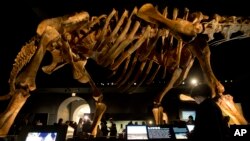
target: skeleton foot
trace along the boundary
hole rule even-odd
[[[163,107],[161,106],[156,105],[153,109],[152,112],[153,110],[154,120],[155,118],[155,123],[156,125],[160,125],[164,123],[163,120]]]
[[[248,124],[246,120],[242,114],[237,107],[238,106],[234,103],[233,98],[231,95],[227,94],[228,95],[221,95],[220,98],[219,98],[217,103],[220,107],[223,112],[231,118],[234,124]]]
[[[93,137],[96,137],[97,133],[98,124],[99,124],[105,111],[106,111],[106,106],[105,104],[100,102],[101,103],[97,102],[99,103],[96,103],[96,110],[92,125],[92,133],[91,133]]]

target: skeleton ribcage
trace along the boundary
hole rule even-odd
[[[189,50],[184,48],[181,50],[184,54],[184,58],[179,61],[177,59],[177,45],[179,45],[179,41],[174,38],[169,30],[160,25],[154,25],[140,19],[136,16],[137,8],[130,12],[126,10],[119,16],[118,11],[114,10],[107,16],[104,15],[92,18],[88,25],[82,28],[81,31],[83,34],[81,38],[77,43],[79,48],[86,48],[95,54],[89,56],[100,65],[113,71],[112,75],[116,74],[117,80],[114,82],[120,87],[124,86],[126,90],[136,83],[136,87],[138,87],[142,84],[151,84],[156,77],[164,80],[172,71],[178,67],[186,67],[191,58],[191,54]],[[175,8],[170,18],[176,19],[179,11]],[[166,17],[167,15],[167,7],[162,14]],[[187,14],[181,17],[186,18]]]

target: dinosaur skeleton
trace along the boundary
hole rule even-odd
[[[165,87],[155,98],[153,112],[156,124],[163,124],[163,109],[161,102],[166,93],[172,88],[179,85],[187,76],[193,64],[195,58],[197,58],[204,73],[206,79],[213,90],[213,97],[219,97],[218,105],[233,119],[236,124],[247,124],[245,118],[236,109],[233,101],[232,96],[224,94],[224,86],[218,81],[213,73],[210,63],[210,52],[208,42],[214,39],[214,33],[221,33],[225,38],[214,45],[233,39],[247,38],[250,34],[249,18],[237,17],[233,16],[229,17],[216,14],[212,17],[208,17],[200,12],[189,13],[188,9],[184,9],[184,14],[180,15],[177,8],[174,9],[171,20],[169,17],[167,7],[161,13],[151,4],[144,4],[140,9],[134,8],[132,12],[125,10],[120,17],[115,9],[108,15],[95,16],[91,17],[86,11],[45,20],[38,25],[37,31],[37,35],[30,40],[27,44],[23,46],[16,58],[9,78],[10,92],[6,95],[0,97],[1,100],[11,99],[6,111],[0,114],[0,136],[4,136],[8,134],[9,129],[18,113],[30,95],[30,91],[36,90],[35,78],[46,51],[49,51],[53,57],[51,65],[41,67],[45,73],[50,74],[68,64],[72,65],[73,77],[81,83],[89,83],[93,90],[93,97],[96,102],[96,110],[93,122],[92,134],[96,135],[97,126],[101,119],[106,109],[106,105],[102,102],[103,94],[96,86],[90,75],[85,68],[88,59],[92,59],[99,65],[108,68],[113,71],[113,75],[120,75],[117,81],[118,87],[122,87],[126,90],[131,91],[132,84],[136,82],[138,87],[144,82],[151,83],[160,72],[159,70],[163,70],[162,78],[170,77]],[[242,35],[235,38],[231,38],[231,34],[240,32]],[[121,69],[121,74],[117,72]],[[134,76],[131,74],[136,71]]]

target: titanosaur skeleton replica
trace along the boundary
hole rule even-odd
[[[170,74],[170,78],[163,90],[155,97],[153,112],[156,124],[163,124],[163,109],[161,102],[164,96],[169,90],[182,82],[186,77],[196,58],[197,58],[204,73],[205,78],[210,85],[213,91],[213,97],[219,97],[218,104],[225,113],[231,117],[235,124],[247,124],[247,122],[241,113],[237,111],[232,96],[224,94],[224,87],[217,79],[213,73],[210,63],[210,51],[208,41],[214,40],[214,33],[221,33],[224,37],[223,41],[219,41],[218,43],[230,40],[233,33],[242,33],[236,38],[245,38],[250,36],[250,22],[247,18],[232,16],[221,16],[217,14],[211,17],[209,17],[200,12],[189,13],[188,9],[184,10],[183,15],[179,14],[176,7],[169,15],[166,7],[161,14],[152,4],[146,3],[139,9],[135,8],[130,13],[126,9],[120,17],[115,9],[108,15],[103,15],[90,17],[87,12],[79,12],[73,15],[69,15],[43,20],[38,26],[37,31],[37,35],[24,45],[18,54],[13,65],[9,80],[10,92],[6,95],[0,97],[0,100],[10,100],[9,104],[5,111],[0,115],[0,136],[6,136],[18,113],[30,95],[30,91],[36,90],[35,78],[46,51],[49,51],[53,57],[51,65],[41,67],[45,73],[49,74],[62,67],[66,64],[71,64],[73,72],[73,77],[81,83],[89,83],[93,90],[93,97],[96,102],[96,109],[93,121],[92,133],[95,137],[97,127],[106,109],[106,105],[102,102],[103,96],[102,92],[98,89],[85,68],[88,59],[92,59],[99,65],[108,68],[113,71],[114,76],[118,69],[122,69],[121,75],[117,81],[118,86],[124,85],[127,90],[135,81],[140,86],[144,82],[150,83],[160,71],[158,70],[163,69],[163,78]],[[134,71],[136,71],[133,81],[130,79]],[[137,71],[136,64],[140,66]]]

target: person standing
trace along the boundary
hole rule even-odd
[[[187,124],[194,124],[194,119],[192,115],[189,115],[188,119],[186,123]]]
[[[117,128],[115,123],[112,123],[110,130],[110,139],[116,139],[117,135]]]
[[[82,138],[83,134],[83,128],[82,130],[83,126],[83,118],[79,118],[76,128],[76,135],[78,138]]]
[[[101,129],[103,137],[105,137],[105,139],[108,135],[109,131],[107,126],[107,122],[105,121],[103,122],[101,122]]]
[[[63,125],[63,118],[59,118],[57,123],[54,123],[54,125],[59,126]]]
[[[225,125],[223,119],[223,115],[221,110],[214,100],[211,98],[212,94],[212,90],[208,84],[204,83],[197,86],[193,88],[191,92],[191,96],[195,101],[198,105],[196,110],[196,114],[195,125],[194,130],[189,134],[189,138],[191,141],[212,140],[217,140],[221,141],[228,140],[227,138],[226,140]]]

